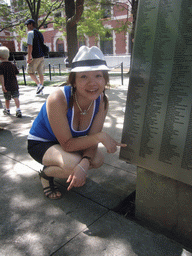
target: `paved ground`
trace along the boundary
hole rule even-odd
[[[123,217],[111,210],[136,189],[136,167],[119,160],[119,151],[112,155],[106,153],[105,148],[101,147],[106,154],[104,165],[99,170],[90,170],[86,185],[80,188],[67,192],[65,180],[56,180],[65,196],[61,200],[52,201],[44,197],[37,173],[42,166],[35,162],[28,154],[26,150],[26,141],[29,129],[40,108],[47,97],[52,91],[58,89],[57,87],[46,87],[43,95],[35,96],[36,87],[20,86],[20,99],[23,118],[18,120],[15,116],[15,105],[11,102],[11,116],[4,116],[0,110],[0,126],[5,127],[0,132],[0,163],[1,177],[0,181],[1,189],[0,201],[1,205],[0,234],[0,256],[25,255],[43,256],[49,255],[94,256],[130,256],[134,255],[145,256],[188,256],[192,254],[181,245],[160,234],[152,232],[136,223]],[[103,129],[120,142],[124,116],[124,111],[127,91],[128,77],[122,86],[118,79],[112,81],[112,88],[107,90],[111,106]],[[4,106],[4,100],[1,91],[0,98]]]

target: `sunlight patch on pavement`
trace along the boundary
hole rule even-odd
[[[17,174],[27,177],[34,175],[34,171],[28,167],[20,163],[16,163],[14,166],[14,170],[16,173]]]
[[[121,129],[123,129],[123,124],[116,124],[116,128]]]
[[[24,194],[15,193],[13,197],[11,199],[10,205],[12,209],[20,209],[24,210],[25,209],[29,210],[30,209],[34,209],[34,207],[41,204],[42,202],[42,200],[40,198],[36,197],[32,199],[33,198],[26,198],[26,195]]]

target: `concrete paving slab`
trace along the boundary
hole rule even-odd
[[[87,177],[87,182],[83,187],[79,188],[73,188],[73,192],[74,191],[105,207],[109,209],[113,209],[119,205],[125,198],[135,190],[136,182],[136,175],[125,171],[119,168],[115,168],[111,165],[104,164],[103,166],[96,170],[90,170]],[[57,179],[58,182],[65,187],[67,187],[65,180],[61,180]]]
[[[5,156],[1,156],[0,160],[1,174],[0,185],[3,192],[0,196],[1,211],[0,226],[0,244],[0,255],[33,255],[37,256],[44,255],[49,255],[58,249],[64,244],[68,242],[77,235],[84,230],[107,212],[107,209],[81,196],[77,193],[72,192],[67,192],[65,188],[60,188],[64,194],[64,197],[60,200],[55,201],[47,199],[43,195],[39,179],[35,172],[28,167],[20,163]]]
[[[123,218],[115,213],[110,211],[103,216],[81,233],[55,253],[52,255],[57,256],[99,256],[142,256],[188,256],[192,254],[186,250],[182,248],[182,246],[163,236],[163,235],[152,233],[151,231],[147,230],[135,223],[129,220]]]

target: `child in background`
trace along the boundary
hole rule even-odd
[[[6,115],[10,115],[10,102],[11,98],[13,98],[15,102],[16,108],[16,117],[21,118],[22,114],[20,108],[19,93],[19,89],[17,80],[16,76],[19,72],[16,66],[9,61],[8,62],[9,54],[9,50],[8,48],[4,46],[0,46],[0,62],[1,60],[0,67],[0,81],[4,95],[5,101],[5,107],[6,107],[3,112]]]

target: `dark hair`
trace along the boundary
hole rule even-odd
[[[28,19],[25,23],[25,25],[32,24],[33,24],[34,27],[35,25],[35,20],[31,19]]]
[[[71,95],[69,102],[69,107],[71,108],[73,107],[73,103],[74,99],[73,97],[76,90],[75,85],[74,87],[76,76],[76,72],[71,72],[69,75],[67,83],[69,86],[70,84],[72,88]],[[107,85],[109,82],[109,76],[108,71],[102,71],[104,79],[105,79],[105,84]],[[108,102],[107,96],[105,94],[105,88],[103,92],[104,93],[104,97],[105,109],[106,109]]]

